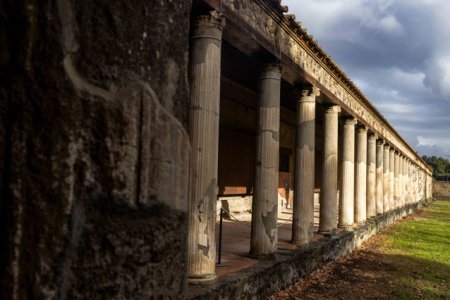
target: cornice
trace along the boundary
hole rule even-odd
[[[370,101],[356,85],[345,73],[334,60],[330,57],[326,51],[322,49],[312,35],[307,33],[307,29],[302,27],[300,22],[297,22],[295,14],[286,14],[289,10],[287,6],[281,5],[282,0],[256,0],[266,11],[281,27],[307,51],[309,55],[333,77],[350,95],[359,100],[361,104],[377,118],[380,123],[385,124],[388,128],[412,153],[417,155],[414,150],[403,138],[374,105]],[[418,156],[416,156],[425,168],[429,166]]]
[[[264,28],[264,24],[253,19],[249,20],[239,14],[239,7],[232,7],[235,0],[203,0],[236,22],[245,22],[241,26],[245,25],[247,29],[258,35],[258,43],[271,52],[283,62],[285,58],[290,60],[289,63],[294,62],[298,68],[304,72],[314,86],[317,82],[318,87],[324,88],[324,93],[331,97],[332,101],[348,109],[353,113],[375,133],[387,140],[406,156],[410,157],[417,165],[431,172],[431,170],[410,145],[404,140],[387,120],[330,57],[307,32],[296,20],[294,16],[285,14],[289,9],[281,4],[281,0],[236,0],[245,2],[246,9],[254,3],[274,24]],[[277,38],[278,33],[272,32],[278,24],[284,35],[290,39],[296,46],[292,51],[302,50],[305,54],[316,66],[326,76],[324,83],[319,79],[309,64],[307,69],[304,64],[299,64],[297,60],[293,59],[292,52],[281,50],[282,46]],[[353,101],[356,106],[349,104],[349,100]],[[339,88],[333,87],[329,86],[335,83]]]

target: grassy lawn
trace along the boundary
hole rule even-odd
[[[395,226],[391,227],[383,233],[383,243],[379,247],[379,251],[384,254],[387,261],[393,264],[394,267],[390,275],[398,280],[396,284],[398,290],[393,294],[399,298],[410,299],[416,297],[430,299],[450,299],[450,201],[440,201],[432,204],[418,213]]]
[[[434,202],[429,206],[398,222],[369,240],[359,249],[337,261],[329,263],[289,288],[274,295],[270,299],[388,299],[450,299],[450,201]]]

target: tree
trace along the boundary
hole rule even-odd
[[[432,156],[430,157],[425,155],[421,158],[433,168],[433,176],[441,176],[448,175],[450,172],[450,162],[448,159],[441,157]]]

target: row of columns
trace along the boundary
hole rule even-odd
[[[418,169],[406,157],[372,133],[368,137],[368,129],[364,126],[357,127],[357,134],[355,139],[355,127],[357,123],[353,118],[344,120],[343,132],[342,177],[342,183],[340,195],[339,227],[348,228],[356,223],[360,224],[365,222],[367,218],[393,210],[411,202],[405,201],[413,197],[415,201],[422,200],[413,195],[406,194],[412,190],[413,184],[409,178],[410,168]],[[430,198],[432,194],[428,193],[425,198]],[[355,160],[355,166],[352,165]]]
[[[351,118],[344,120],[343,133],[343,152],[341,164],[342,185],[338,186],[338,147],[340,106],[333,105],[326,108],[324,115],[323,160],[321,168],[319,233],[332,234],[337,227],[351,228],[354,223],[363,223],[369,218],[403,205],[413,197],[406,192],[412,190],[411,173],[412,163],[373,133],[369,134],[366,126],[358,126],[356,119]],[[191,90],[189,117],[189,131],[192,145],[189,189],[189,231],[188,236],[189,258],[189,277],[191,282],[209,282],[215,278],[216,245],[215,240],[218,165],[221,51],[222,32],[226,22],[218,12],[213,11],[196,19],[191,40],[190,80]],[[260,74],[258,92],[258,112],[255,178],[252,211],[250,254],[259,258],[272,258],[277,251],[278,180],[280,108],[281,68],[279,64],[269,62]],[[300,91],[297,110],[296,147],[294,199],[292,231],[292,242],[298,246],[306,245],[312,240],[314,229],[314,191],[316,99],[321,93],[317,88],[311,87]],[[340,196],[338,216],[338,191]]]

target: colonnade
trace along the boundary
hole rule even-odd
[[[421,171],[426,177],[425,197],[430,198],[429,177],[413,161],[382,137],[353,117],[342,117],[341,106],[329,104],[325,109],[323,117],[323,158],[321,167],[319,234],[333,234],[338,227],[350,229],[356,224],[363,224],[368,219],[422,199],[416,187]],[[215,277],[216,248],[215,236],[219,134],[219,122],[222,31],[225,23],[220,14],[212,12],[199,17],[195,23],[192,37],[190,74],[191,94],[189,121],[189,130],[192,145],[190,175],[189,210],[189,277],[192,282],[212,281]],[[269,258],[275,256],[277,249],[278,173],[280,110],[281,68],[278,63],[268,62],[259,75],[259,82],[257,111],[258,115],[255,178],[252,212],[250,255],[260,258]],[[292,229],[292,242],[298,246],[304,246],[312,241],[314,229],[314,176],[316,148],[316,105],[320,90],[313,86],[299,89],[298,94],[296,130],[294,202]],[[343,139],[342,158],[339,163],[339,138]],[[343,131],[339,132],[339,121],[343,121]]]

